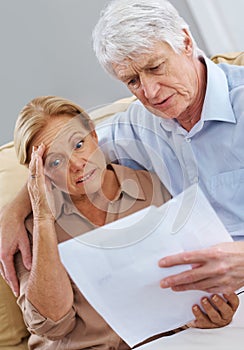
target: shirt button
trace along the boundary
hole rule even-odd
[[[191,142],[191,138],[185,138],[185,141],[189,143]]]

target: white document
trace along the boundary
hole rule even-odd
[[[127,217],[60,244],[59,248],[62,261],[68,272],[86,298],[121,338],[131,347],[156,334],[173,329],[186,323],[193,319],[191,308],[194,303],[199,303],[200,298],[208,293],[197,291],[174,292],[170,289],[161,289],[159,285],[161,278],[191,268],[187,265],[163,269],[158,267],[158,260],[164,256],[188,250],[199,249],[222,242],[227,242],[232,240],[223,225],[197,185],[193,185],[185,191],[165,204],[158,208],[151,206]]]

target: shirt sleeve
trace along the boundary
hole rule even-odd
[[[145,139],[143,135],[143,143],[141,140],[141,135],[145,133],[145,127],[142,122],[143,119],[142,114],[147,112],[145,108],[140,105],[138,101],[131,103],[128,109],[124,112],[117,113],[112,117],[96,126],[96,131],[98,135],[99,145],[104,153],[107,162],[117,163],[135,169],[143,169],[152,170],[151,162],[149,157],[145,157]],[[140,123],[136,120],[140,117]]]
[[[51,340],[57,340],[62,338],[72,331],[76,324],[76,313],[74,305],[65,316],[58,321],[54,321],[46,317],[42,316],[36,308],[30,303],[26,297],[25,293],[27,286],[30,273],[24,266],[22,260],[20,253],[17,253],[15,262],[19,280],[20,282],[20,295],[17,302],[22,311],[24,320],[26,324],[28,331],[32,334],[43,336]]]

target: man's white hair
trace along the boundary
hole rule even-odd
[[[187,30],[193,42],[193,54],[196,56],[203,52],[197,46],[188,25],[169,1],[165,0],[112,0],[102,12],[100,18],[93,31],[93,47],[98,60],[102,67],[109,73],[115,76],[112,63],[122,63],[126,57],[134,59],[140,55],[149,52],[152,47],[156,42],[160,41],[167,42],[178,54],[184,47],[185,36],[184,29]]]

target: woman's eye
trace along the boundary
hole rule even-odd
[[[74,148],[76,149],[80,149],[83,145],[84,141],[83,143],[83,140],[81,140],[77,143],[76,144]]]
[[[52,161],[49,163],[49,164],[51,168],[55,168],[59,166],[61,164],[61,160],[60,159],[56,159]]]

